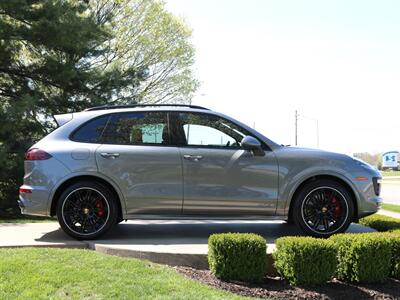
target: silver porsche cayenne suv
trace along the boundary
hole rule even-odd
[[[24,183],[20,188],[19,204],[24,215],[57,216],[61,227],[67,234],[78,239],[93,239],[99,237],[116,224],[127,219],[226,219],[230,220],[249,219],[285,220],[295,223],[307,234],[319,237],[326,237],[346,230],[350,223],[377,211],[380,204],[380,172],[365,163],[346,155],[317,150],[284,146],[277,144],[253,129],[230,117],[198,106],[186,105],[138,105],[134,106],[111,106],[91,108],[81,112],[55,116],[58,128],[30,148],[25,155],[25,170]]]

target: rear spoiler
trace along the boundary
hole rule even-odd
[[[73,118],[73,113],[68,113],[66,114],[54,115],[53,117],[58,126],[60,127],[65,124],[72,120]]]

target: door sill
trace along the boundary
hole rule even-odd
[[[182,214],[176,215],[168,215],[162,214],[164,215],[150,214],[130,214],[125,216],[122,218],[129,220],[188,220],[245,220],[287,220],[287,216],[279,216],[273,215],[269,216],[265,215],[197,215],[193,214],[181,215]]]

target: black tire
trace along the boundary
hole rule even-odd
[[[354,205],[352,197],[346,187],[335,181],[325,179],[312,181],[306,184],[295,197],[292,211],[294,223],[302,229],[307,234],[316,237],[328,237],[336,233],[340,233],[346,231],[352,222],[354,214]]]
[[[71,185],[62,192],[57,204],[57,218],[62,229],[69,235],[79,240],[88,240],[95,239],[106,233],[116,223],[118,214],[116,199],[113,193],[105,186],[95,181],[82,181]]]

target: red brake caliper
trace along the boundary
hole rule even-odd
[[[341,213],[341,209],[340,205],[337,200],[336,197],[332,197],[331,203],[332,203],[335,209],[334,210],[334,217],[336,220],[340,218]]]
[[[102,217],[104,214],[104,207],[102,202],[101,199],[97,199],[95,204],[97,211],[97,215],[98,217]]]

